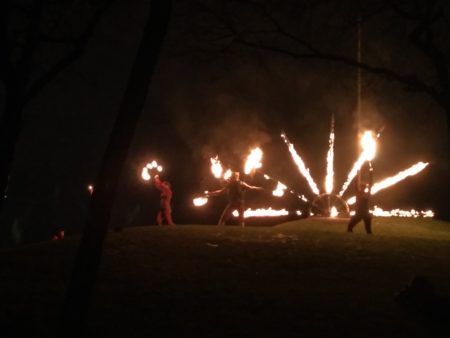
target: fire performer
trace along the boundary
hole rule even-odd
[[[356,196],[355,213],[350,219],[348,225],[347,232],[353,232],[353,229],[362,219],[364,223],[365,229],[367,234],[372,234],[371,225],[371,214],[369,211],[369,201],[371,193],[371,189],[373,184],[373,168],[369,163],[369,183],[362,184],[359,178],[355,181],[356,189]]]
[[[224,226],[227,221],[231,218],[233,210],[237,209],[239,216],[239,222],[242,227],[245,226],[244,217],[245,202],[244,200],[245,190],[263,190],[263,188],[255,186],[252,186],[241,180],[240,179],[240,172],[233,172],[230,178],[222,189],[215,191],[206,193],[207,197],[220,195],[224,194],[228,194],[228,203],[223,211],[218,223],[219,226]]]
[[[169,181],[161,181],[158,175],[154,175],[154,184],[156,188],[160,191],[160,208],[157,214],[156,221],[158,225],[162,225],[164,218],[168,225],[175,225],[172,220],[171,207],[172,192],[171,185]]]

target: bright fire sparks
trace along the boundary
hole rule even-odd
[[[199,207],[199,206],[203,206],[208,203],[208,198],[204,197],[197,197],[199,198],[194,198],[193,201],[194,206]]]
[[[346,181],[340,191],[338,195],[342,196],[358,172],[361,168],[365,161],[370,161],[374,159],[376,152],[376,140],[373,135],[372,131],[365,131],[361,139],[361,146],[362,150],[360,155],[358,159],[353,166],[348,176]]]
[[[325,189],[326,193],[330,194],[333,190],[333,184],[334,172],[333,168],[334,158],[334,143],[335,135],[333,130],[330,134],[329,145],[329,149],[327,155],[327,172],[325,180]]]
[[[215,178],[221,178],[223,170],[223,169],[219,159],[218,161],[218,156],[214,157],[216,158],[210,158],[211,164],[211,171]]]
[[[371,190],[371,195],[373,195],[379,191],[389,187],[403,180],[409,176],[415,175],[423,170],[429,163],[419,162],[409,168],[400,172],[392,177],[389,177],[381,181],[374,184]],[[347,202],[350,206],[356,202],[356,198],[353,196]]]
[[[257,169],[262,167],[262,163],[261,162],[263,153],[261,149],[258,147],[256,148],[251,150],[251,151],[247,158],[244,169],[244,173],[248,175],[249,174]]]
[[[372,213],[374,216],[383,217],[415,217],[413,218],[422,217],[434,217],[434,212],[431,210],[419,211],[414,209],[408,210],[394,209],[389,211],[385,210],[382,209],[376,206],[375,205],[373,211],[372,209]]]
[[[277,185],[276,189],[272,191],[273,196],[280,197],[282,197],[284,194],[284,192],[287,188],[287,186],[280,182],[278,182]]]
[[[300,172],[306,179],[311,189],[316,195],[320,194],[319,190],[316,184],[312,178],[309,172],[309,169],[306,168],[305,164],[301,158],[296,151],[293,145],[287,138],[285,134],[281,134],[281,136],[288,147],[290,153]]]
[[[289,214],[289,212],[285,209],[278,210],[270,208],[266,209],[252,209],[248,208],[248,209],[244,211],[244,218],[257,217],[274,217],[285,216]],[[233,214],[234,217],[238,217],[239,214],[237,210],[234,210],[232,214]]]

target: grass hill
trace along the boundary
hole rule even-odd
[[[365,235],[362,223],[355,228],[355,233],[346,233],[346,220],[314,219],[310,218],[268,227],[251,226],[244,228],[229,226],[222,228],[210,225],[179,225],[174,228],[150,226],[130,228],[118,233],[110,233],[105,244],[102,265],[95,291],[86,336],[109,337],[425,337],[436,335],[437,330],[445,330],[450,321],[442,322],[421,312],[404,307],[394,301],[394,294],[406,286],[413,275],[423,273],[432,281],[438,294],[445,298],[450,295],[450,270],[447,265],[450,254],[450,223],[427,219],[375,218],[373,224],[374,236]],[[55,333],[56,319],[68,281],[79,238],[74,236],[61,241],[40,243],[17,249],[0,252],[1,337],[47,337]]]

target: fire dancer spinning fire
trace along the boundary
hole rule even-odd
[[[156,188],[160,191],[160,208],[157,214],[156,221],[158,225],[162,225],[164,218],[168,225],[175,225],[173,222],[171,212],[171,207],[172,191],[170,182],[166,181],[161,181],[158,175],[154,175],[154,184]]]
[[[350,219],[348,225],[347,232],[353,232],[353,229],[362,219],[364,223],[365,229],[367,234],[372,234],[371,225],[371,215],[369,211],[369,200],[373,183],[373,168],[369,165],[369,183],[363,184],[358,178],[355,182],[356,188],[356,198],[355,213]]]
[[[237,209],[239,214],[239,222],[241,226],[245,226],[244,219],[244,212],[245,206],[244,195],[246,190],[263,190],[263,188],[255,186],[252,186],[243,181],[240,180],[240,172],[233,172],[229,180],[223,188],[219,190],[207,193],[206,196],[208,197],[221,195],[226,193],[228,196],[228,203],[223,211],[218,224],[220,226],[224,226],[227,221],[231,218],[234,209]]]

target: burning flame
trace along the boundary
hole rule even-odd
[[[231,177],[232,173],[233,172],[229,169],[224,173],[223,178],[223,179],[227,180]]]
[[[376,141],[373,135],[373,131],[365,131],[361,139],[361,143],[362,151],[364,155],[366,161],[371,161],[374,159],[376,152]]]
[[[282,197],[284,194],[284,192],[287,188],[287,186],[280,182],[278,182],[277,185],[276,189],[272,191],[273,196],[280,197]]]
[[[278,210],[270,208],[266,209],[252,209],[248,208],[248,209],[244,211],[244,218],[257,217],[272,217],[285,216],[289,214],[289,212],[285,209]],[[234,210],[232,214],[233,214],[234,217],[238,217],[239,215],[238,211]]]
[[[327,194],[330,194],[333,190],[333,184],[334,172],[333,168],[334,156],[334,143],[335,135],[333,130],[330,134],[329,145],[329,149],[327,155],[327,172],[325,180],[325,190]]]
[[[285,134],[281,134],[281,136],[288,147],[290,153],[300,172],[306,179],[311,189],[316,195],[320,194],[319,190],[316,184],[312,178],[309,172],[309,169],[307,169],[303,161],[296,151],[292,143],[290,143]]]
[[[261,149],[258,147],[256,148],[251,150],[251,151],[247,158],[245,165],[244,173],[248,175],[249,174],[257,169],[262,167],[262,163],[261,162],[263,153]]]
[[[211,164],[211,171],[215,178],[221,178],[223,170],[222,166],[219,160],[217,155],[215,158],[210,158]]]
[[[151,176],[148,170],[148,167],[147,166],[143,168],[142,171],[141,175],[142,179],[145,179],[143,180],[147,181],[151,179]]]
[[[408,210],[394,209],[390,211],[386,211],[380,208],[381,207],[374,206],[374,209],[371,211],[374,216],[383,217],[415,217],[413,218],[422,217],[434,217],[434,213],[432,210],[418,211],[414,209]]]
[[[199,198],[194,198],[193,201],[194,206],[198,207],[203,206],[208,203],[208,198],[204,197],[197,197]]]
[[[365,161],[370,161],[374,159],[376,152],[376,141],[371,131],[365,131],[361,139],[361,143],[362,151],[358,159],[353,166],[348,176],[346,181],[341,189],[339,193],[340,197],[345,192],[357,173],[361,168]]]
[[[330,217],[337,217],[338,215],[338,211],[336,207],[334,205],[330,210]]]
[[[409,176],[415,175],[424,169],[429,163],[419,162],[409,168],[400,172],[392,177],[389,177],[381,181],[374,184],[371,190],[371,195],[373,195],[379,191],[391,186],[403,180]],[[356,202],[356,197],[353,196],[346,202],[351,205]]]

